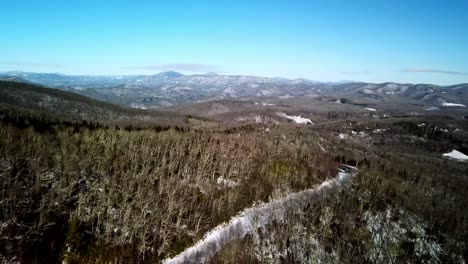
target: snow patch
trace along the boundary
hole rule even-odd
[[[362,90],[362,93],[365,94],[373,94],[375,93],[371,90],[366,88]]]
[[[423,263],[440,263],[440,257],[443,251],[441,246],[426,233],[427,226],[419,219],[415,216],[402,210],[392,210],[389,208],[384,212],[371,213],[371,211],[365,211],[365,219],[367,223],[367,228],[371,235],[373,242],[370,249],[369,259],[374,263],[398,263],[398,251],[388,249],[397,248],[405,241],[414,243],[414,254],[419,257],[425,256],[429,257],[429,261]],[[398,216],[397,221],[392,220],[394,215]]]
[[[366,107],[367,108],[363,108],[369,111],[373,111],[374,112],[378,110],[374,108],[370,108]]]
[[[258,115],[256,115],[255,118],[255,122],[258,123],[262,123],[262,117]]]
[[[239,186],[240,184],[239,182],[227,179],[225,179],[225,178],[221,176],[217,178],[217,184],[223,186],[223,187],[232,188]]]
[[[255,102],[253,103],[256,105],[260,105],[261,104],[263,106],[276,106],[274,104],[262,102],[263,103]]]
[[[468,161],[468,156],[456,150],[452,150],[451,152],[443,154],[444,157],[449,157],[447,158],[455,159],[461,161]]]
[[[456,103],[447,103],[446,102],[442,103],[443,106],[452,107],[466,107],[465,105]]]
[[[441,109],[438,107],[433,106],[431,107],[430,107],[424,110],[429,111],[437,111]]]
[[[142,109],[148,109],[147,107],[141,104],[131,103],[131,107],[133,108]]]
[[[277,113],[278,116],[283,117],[287,119],[291,120],[298,124],[313,124],[313,123],[310,119],[299,116],[301,115],[295,116],[290,116],[285,113]]]
[[[373,132],[376,133],[382,133],[388,130],[386,129],[381,128],[377,129],[374,129]]]

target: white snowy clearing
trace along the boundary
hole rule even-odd
[[[378,110],[374,108],[369,108],[365,107],[367,108],[363,108],[369,111],[373,111],[374,112]]]
[[[444,102],[446,103],[442,103],[443,106],[452,107],[466,107],[465,105],[456,103],[448,103]]]
[[[277,113],[278,116],[283,117],[287,119],[291,120],[298,124],[313,124],[313,123],[310,119],[299,116],[301,115],[295,116],[290,116],[285,113],[282,113],[281,112]]]
[[[444,157],[446,157],[462,161],[468,161],[468,156],[456,150],[452,150],[451,152],[443,154]]]
[[[168,264],[191,263],[204,263],[227,244],[231,241],[242,239],[248,234],[250,234],[259,228],[264,227],[273,220],[283,220],[286,216],[287,210],[293,208],[301,208],[308,202],[319,197],[319,195],[340,185],[345,180],[357,172],[357,168],[352,166],[344,165],[339,170],[337,177],[323,182],[317,187],[289,195],[283,198],[273,200],[267,203],[262,203],[253,207],[246,209],[237,216],[233,217],[228,223],[224,223],[216,227],[205,235],[203,239],[171,259],[165,259],[163,263]]]

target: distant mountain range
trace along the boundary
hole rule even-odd
[[[351,100],[358,103],[372,103],[397,101],[410,104],[420,104],[438,108],[447,107],[463,107],[468,105],[468,84],[463,84],[451,86],[440,86],[429,84],[402,84],[389,82],[378,84],[359,82],[347,82],[327,83],[301,79],[270,78],[253,76],[231,75],[219,75],[214,73],[187,75],[172,71],[152,75],[120,76],[83,76],[46,73],[10,72],[0,74],[0,79],[32,83],[72,92],[100,100],[135,108],[155,108],[218,99],[226,99],[252,97],[277,97],[281,98],[298,97],[311,97],[326,96],[340,99]]]

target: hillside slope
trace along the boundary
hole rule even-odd
[[[154,120],[152,121],[174,119],[174,122],[181,122],[184,117],[176,113],[157,111],[149,111],[127,108],[117,105],[97,100],[84,96],[70,92],[49,88],[27,83],[12,81],[0,80],[0,106],[9,107],[47,113],[59,117],[67,119],[105,121],[106,120]]]

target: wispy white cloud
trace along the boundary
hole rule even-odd
[[[462,72],[456,71],[444,70],[429,68],[407,68],[409,69],[405,69],[404,72],[419,73],[437,73],[455,75],[468,75],[468,72]]]
[[[219,71],[220,67],[216,65],[202,64],[180,63],[176,63],[174,64],[161,64],[149,65],[137,66],[127,67],[128,69],[145,70],[150,70],[167,71],[171,70],[178,71],[199,72],[218,71]]]
[[[22,61],[0,61],[0,64],[4,65],[15,66],[31,66],[36,67],[55,68],[60,68],[64,66],[58,63],[48,62],[40,62]]]

